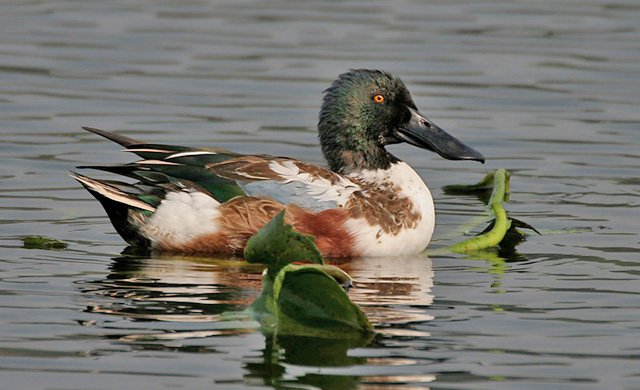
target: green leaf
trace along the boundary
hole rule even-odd
[[[272,334],[306,336],[335,339],[359,339],[372,334],[373,328],[365,315],[358,306],[351,302],[343,287],[352,285],[350,276],[339,268],[324,264],[321,254],[314,242],[314,238],[294,231],[291,225],[286,224],[284,211],[277,215],[247,242],[244,252],[245,259],[252,263],[263,263],[267,265],[267,269],[262,278],[262,293],[251,306],[249,311],[253,318],[261,323],[263,332]],[[308,261],[316,264],[290,264],[295,261]]]
[[[23,247],[29,249],[42,249],[49,250],[66,249],[68,246],[68,244],[61,241],[49,237],[33,235],[22,238],[23,243]]]
[[[321,267],[290,264],[283,268],[278,274],[273,283],[273,296],[278,334],[348,339],[364,337],[372,332],[373,328],[366,316],[349,298],[344,290],[331,275],[323,270],[326,266]]]
[[[244,258],[251,263],[262,263],[267,265],[269,273],[273,276],[283,267],[292,262],[297,261],[306,261],[314,263],[323,264],[322,256],[319,250],[315,244],[313,236],[304,235],[293,230],[292,226],[285,223],[284,218],[285,213],[283,210],[269,222],[257,233],[248,240],[244,250]]]
[[[342,325],[338,330],[330,328],[321,329],[326,326],[325,321],[311,321],[307,324],[303,319],[309,316],[304,314],[307,306],[314,307],[314,301],[329,299],[327,303],[331,304],[335,301],[340,305],[348,307],[346,314],[338,313],[340,319],[349,323],[364,324],[365,333],[373,331],[365,316],[356,305],[351,302],[343,289],[352,285],[352,278],[340,268],[328,265],[314,264],[290,264],[282,269],[277,276],[279,297],[287,300],[282,302],[274,297],[274,280],[267,272],[263,273],[262,282],[262,293],[250,306],[248,313],[254,320],[259,321],[265,334],[292,335],[290,334],[330,338],[357,338],[364,332],[352,331],[353,326],[347,326],[347,332]],[[282,312],[283,307],[290,308],[291,294],[296,298],[292,299],[301,304],[303,315],[290,311]],[[306,270],[319,271],[321,277],[314,276],[310,278],[307,273],[290,273],[298,270]],[[306,275],[305,281],[301,283],[300,274]],[[334,294],[340,297],[337,301],[333,298]],[[287,291],[283,297],[282,290]]]

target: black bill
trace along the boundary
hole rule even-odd
[[[411,113],[411,117],[408,122],[400,126],[396,129],[398,138],[412,145],[434,151],[444,158],[452,160],[475,160],[484,163],[484,156],[472,148],[466,145],[456,138],[444,131],[414,109],[408,108]]]

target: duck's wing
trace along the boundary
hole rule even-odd
[[[264,155],[242,155],[220,148],[203,149],[170,145],[146,143],[102,130],[87,128],[85,129],[105,137],[126,147],[125,151],[135,153],[143,159],[130,164],[111,166],[85,166],[79,168],[93,168],[118,174],[139,180],[135,187],[142,189],[135,197],[145,202],[145,196],[152,193],[152,207],[158,206],[158,197],[162,198],[161,192],[181,190],[196,190],[209,195],[219,202],[223,203],[238,196],[247,196],[272,199],[285,205],[294,204],[313,211],[319,211],[344,206],[352,193],[360,189],[359,185],[344,177],[325,168],[289,158]]]
[[[320,166],[299,161],[291,158],[267,156],[240,156],[223,161],[206,165],[205,169],[218,177],[233,181],[244,190],[246,194],[255,197],[263,197],[272,199],[284,204],[295,204],[312,211],[321,211],[345,206],[351,194],[356,191],[360,190],[360,186],[347,178]]]

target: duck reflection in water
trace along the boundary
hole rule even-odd
[[[123,256],[114,259],[107,278],[83,284],[83,292],[91,296],[92,304],[87,307],[87,312],[120,316],[120,321],[103,321],[109,324],[109,338],[138,350],[181,350],[204,353],[224,350],[226,342],[219,343],[219,337],[232,337],[255,333],[260,327],[257,322],[237,314],[247,308],[260,292],[262,266],[249,264],[243,261],[207,259],[188,257],[141,257]],[[355,348],[381,346],[391,338],[411,336],[411,330],[404,324],[429,321],[434,318],[427,311],[432,302],[433,273],[430,260],[425,254],[405,257],[353,259],[337,264],[353,277],[353,287],[348,291],[352,301],[363,309],[376,328],[377,334],[372,338],[351,341],[265,334],[264,345],[258,346],[254,341],[245,346],[240,359],[245,370],[243,381],[276,384],[284,377],[293,375],[305,383],[325,386],[351,383],[355,378],[350,373],[325,375],[321,374],[323,369],[340,369],[374,362],[371,358],[355,356],[349,352]],[[142,329],[135,322],[147,321],[153,324]],[[113,335],[114,323],[121,329]],[[94,326],[101,326],[99,318]],[[423,332],[418,337],[429,336]]]

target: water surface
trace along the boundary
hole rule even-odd
[[[633,1],[462,1],[324,2],[112,1],[92,2],[32,0],[0,4],[0,324],[0,363],[2,387],[16,389],[105,388],[408,388],[504,389],[525,388],[640,388],[639,206],[640,7]],[[349,294],[371,317],[379,333],[367,346],[306,339],[264,337],[251,321],[219,322],[221,313],[245,309],[260,291],[259,270],[240,262],[174,257],[132,259],[119,255],[125,247],[98,203],[66,174],[77,165],[132,161],[120,148],[79,129],[85,124],[156,142],[220,146],[242,152],[287,155],[321,164],[315,129],[322,91],[342,71],[360,67],[385,69],[402,77],[424,114],[487,156],[487,165],[449,161],[407,145],[393,146],[393,152],[414,166],[431,187],[439,216],[434,240],[426,254],[406,258],[360,259],[344,265],[357,282]],[[501,167],[513,171],[510,213],[542,230],[511,253],[484,252],[471,256],[449,254],[442,249],[460,237],[460,227],[484,214],[479,199],[443,194],[443,185],[475,182],[488,170]],[[20,238],[34,233],[68,241],[68,251],[24,250]]]

